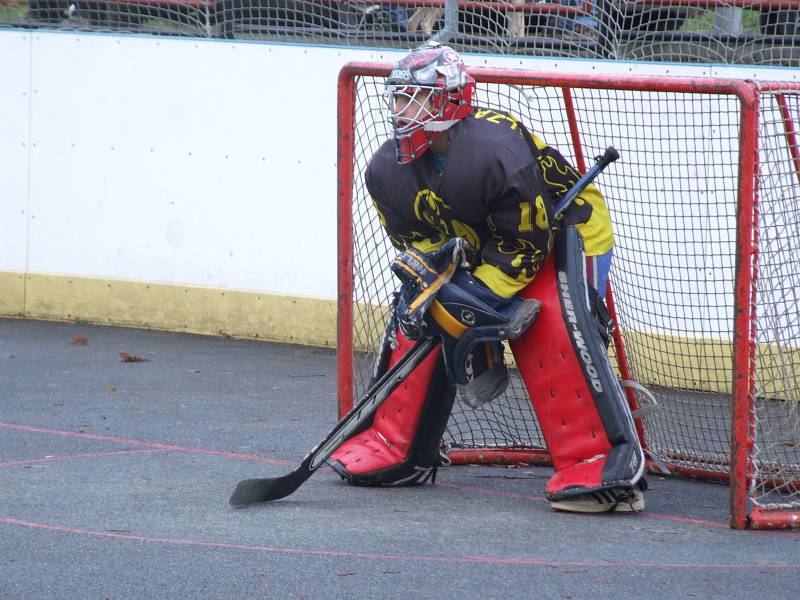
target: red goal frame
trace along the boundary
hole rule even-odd
[[[577,167],[585,173],[586,162],[571,95],[576,88],[607,89],[612,85],[614,90],[726,95],[737,97],[740,106],[738,151],[737,234],[737,252],[735,272],[735,313],[733,353],[730,469],[728,473],[685,467],[670,468],[673,473],[696,478],[723,480],[730,484],[731,526],[735,528],[779,528],[800,527],[800,511],[763,511],[749,501],[749,488],[753,474],[754,416],[754,289],[758,257],[757,237],[759,103],[763,93],[800,92],[800,84],[763,82],[718,78],[564,74],[490,68],[470,68],[469,72],[478,83],[561,88]],[[366,62],[348,63],[341,71],[338,80],[338,266],[338,380],[337,393],[339,416],[343,415],[352,407],[354,399],[353,278],[353,224],[351,206],[353,201],[356,79],[364,76],[387,77],[392,65]],[[450,458],[456,463],[547,463],[548,457],[545,451],[520,449],[500,450],[452,451]],[[781,96],[777,96],[784,116],[785,136],[792,162],[800,186],[800,152],[794,123]],[[630,372],[623,339],[618,327],[614,339],[618,368],[623,378],[629,378]],[[614,296],[609,285],[607,303],[613,318],[617,320]],[[643,425],[637,421],[640,434],[645,442]],[[629,398],[635,410],[635,396],[630,392]]]

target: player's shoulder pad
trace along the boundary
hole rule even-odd
[[[463,121],[463,126],[458,133],[459,143],[468,148],[476,149],[485,156],[494,156],[508,168],[521,168],[530,164],[535,160],[514,117],[505,113],[490,109],[476,108],[470,116]]]

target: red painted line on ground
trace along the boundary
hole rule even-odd
[[[142,446],[148,449],[137,452],[171,451],[200,454],[268,464],[295,465],[295,461],[224,451],[220,451],[150,442],[130,438],[74,432],[33,426],[0,422],[0,429],[8,429],[36,433],[42,433],[59,436],[137,446]],[[494,490],[477,486],[471,486],[438,482],[436,485],[443,488],[460,490],[493,496],[534,501],[545,501],[546,497],[539,495],[532,495]],[[728,530],[731,526],[726,522],[647,512],[637,514],[634,518],[645,518]],[[753,533],[787,535],[800,534],[800,530],[782,531],[759,530],[748,532]],[[64,460],[105,456],[115,453],[102,453],[67,456]],[[32,462],[19,460],[6,463],[0,463],[0,467]],[[118,454],[133,453],[138,451],[122,451]],[[322,470],[331,471],[326,466]],[[43,461],[51,457],[37,460]]]
[[[623,518],[649,518],[666,521],[689,524],[728,530],[731,526],[725,522],[694,518],[669,515],[647,512],[644,512],[633,515],[626,514]],[[437,483],[436,485],[441,487],[479,493],[487,495],[534,501],[546,501],[546,497],[539,495],[530,495],[511,492],[505,492],[493,490],[476,486],[470,486],[455,484]]]
[[[519,557],[469,556],[429,556],[340,551],[308,548],[277,547],[243,544],[238,544],[176,538],[165,538],[130,534],[118,532],[96,531],[28,521],[9,517],[0,517],[0,523],[12,526],[90,537],[166,545],[247,551],[262,553],[318,557],[395,561],[406,561],[428,563],[505,565],[559,567],[588,567],[618,569],[665,569],[728,570],[765,569],[779,570],[800,568],[800,563],[667,563],[645,562],[579,561],[558,560],[545,557],[525,556]]]
[[[212,450],[150,442],[135,439],[104,435],[73,432],[18,424],[0,422],[0,429],[5,429],[36,433],[43,433],[56,436],[105,442],[150,448],[149,449],[200,454],[269,464],[294,465],[293,461],[282,460],[247,454],[225,451]]]
[[[654,513],[645,511],[642,515],[648,518],[665,521],[688,524],[727,530],[731,529],[730,524],[727,522],[696,518]]]
[[[0,468],[23,465],[28,465],[38,463],[77,460],[88,458],[99,458],[109,456],[137,455],[161,452],[165,451],[160,449],[150,448],[151,449],[127,450],[102,452],[46,456],[42,457],[27,459],[23,459],[0,463]]]

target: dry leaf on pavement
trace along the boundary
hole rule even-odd
[[[126,352],[119,352],[120,360],[122,362],[150,362],[150,359],[142,356],[130,354]]]

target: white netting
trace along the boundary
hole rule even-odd
[[[607,197],[614,222],[616,245],[611,275],[619,321],[633,378],[653,391],[659,408],[645,416],[646,445],[673,467],[722,476],[730,472],[732,417],[731,413],[735,300],[740,103],[734,95],[625,91],[610,89],[571,89],[580,140],[587,162],[613,144],[623,157],[601,175],[599,183]],[[792,93],[764,95],[760,112],[757,242],[758,248],[754,359],[754,434],[752,500],[764,508],[800,507],[800,265],[800,152],[791,133],[800,125],[798,94]],[[354,188],[355,312],[354,334],[358,351],[374,351],[378,346],[390,295],[395,286],[386,266],[395,252],[386,241],[362,180],[369,157],[390,134],[380,105],[381,78],[365,77],[357,79]],[[544,449],[543,440],[521,381],[512,368],[512,383],[506,395],[474,412],[456,404],[444,441],[457,449]],[[515,113],[548,142],[558,147],[570,160],[576,161],[563,88],[479,84],[477,104]],[[360,352],[355,375],[357,395],[367,384],[372,354]]]
[[[800,94],[764,94],[761,104],[758,211],[758,247],[755,321],[756,337],[754,350],[755,380],[753,399],[755,406],[755,438],[754,458],[757,475],[752,482],[754,500],[764,508],[800,507],[800,201],[800,148],[796,134],[800,121]]]
[[[266,39],[318,43],[410,48],[434,37],[467,51],[550,56],[796,66],[800,64],[800,0],[761,0],[757,3],[743,0],[565,0],[553,1],[395,0],[383,3],[361,0],[0,0],[0,24],[24,27],[56,27],[73,29],[159,33],[243,39]]]

